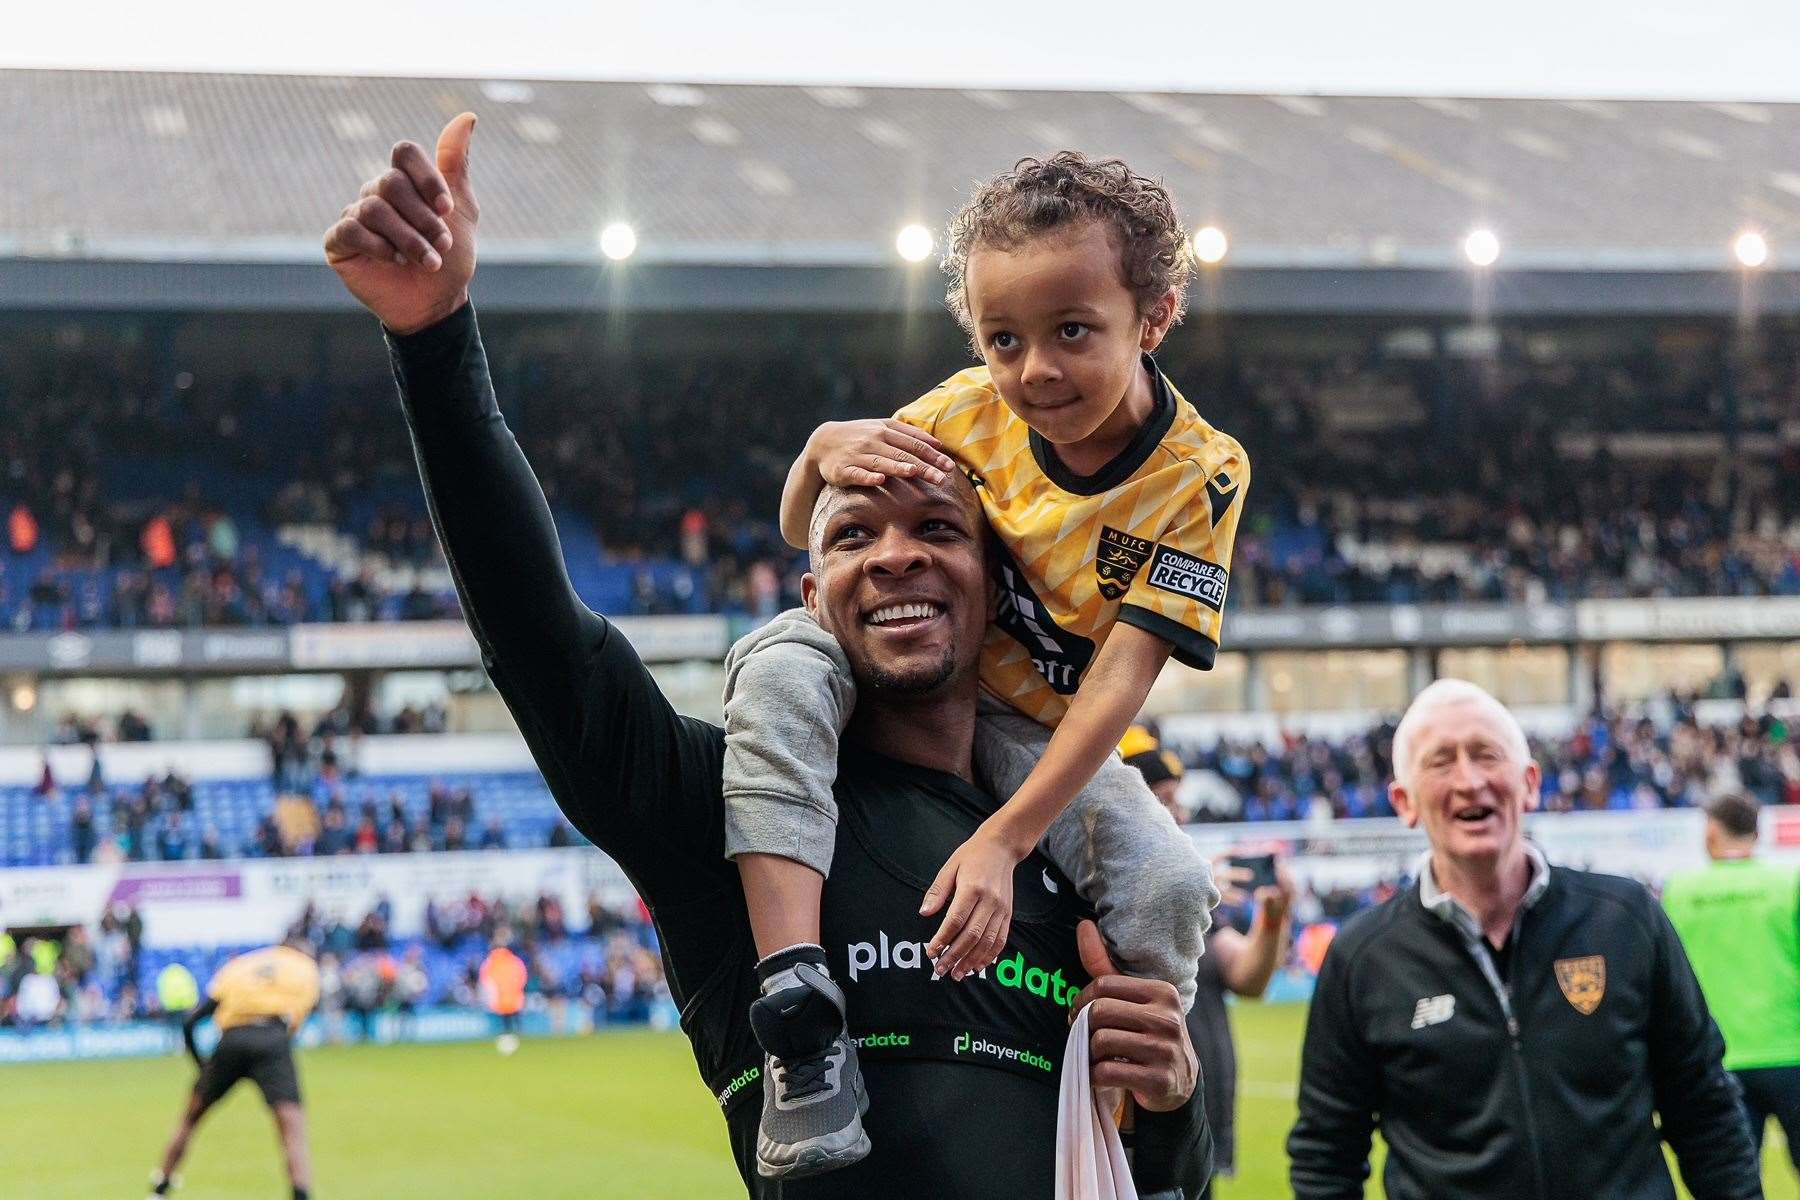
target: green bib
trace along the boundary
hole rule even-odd
[[[1680,873],[1668,880],[1663,903],[1684,945],[1726,1045],[1725,1068],[1737,1070],[1800,1064],[1800,868],[1752,859],[1718,861],[1702,869]]]

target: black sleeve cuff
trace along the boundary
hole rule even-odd
[[[475,311],[472,302],[465,301],[458,309],[437,322],[411,334],[398,334],[383,324],[382,331],[389,343],[397,352],[405,355],[441,350],[448,344],[453,344],[476,330]]]
[[[419,435],[430,438],[448,426],[488,419],[498,413],[473,303],[466,303],[449,316],[413,334],[399,335],[383,327],[392,371],[411,424]]]
[[[1173,1193],[1189,1200],[1202,1196],[1212,1175],[1214,1152],[1213,1140],[1201,1099],[1201,1087],[1197,1079],[1194,1093],[1183,1107],[1167,1113],[1156,1113],[1137,1108],[1130,1137],[1133,1181],[1142,1195]]]
[[[1171,643],[1174,659],[1184,665],[1197,670],[1209,670],[1213,667],[1218,649],[1217,643],[1203,633],[1183,625],[1160,614],[1134,605],[1121,605],[1118,617],[1120,621],[1141,629]]]
[[[472,361],[479,359],[485,370],[485,357],[481,350],[480,335],[473,303],[466,303],[447,317],[412,334],[400,335],[382,326],[395,379],[408,403],[421,394],[441,393],[463,396],[481,390],[470,386],[467,378]]]

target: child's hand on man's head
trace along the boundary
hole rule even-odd
[[[955,464],[935,436],[894,418],[828,422],[814,432],[807,450],[827,484],[843,487],[877,487],[894,478],[922,478],[934,484],[941,483]]]

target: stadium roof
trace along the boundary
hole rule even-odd
[[[1418,303],[1420,276],[1436,274],[1454,306],[1470,303],[1461,239],[1476,226],[1496,230],[1502,247],[1499,274],[1523,280],[1629,272],[1640,304],[1721,308],[1736,303],[1730,243],[1748,227],[1800,262],[1800,105],[1015,91],[12,70],[0,76],[0,304],[28,305],[60,286],[62,303],[101,302],[114,293],[231,295],[208,265],[262,265],[253,277],[296,302],[315,293],[320,235],[400,136],[426,141],[457,111],[478,111],[474,178],[484,206],[482,260],[499,268],[521,303],[618,299],[594,283],[601,226],[622,219],[637,229],[635,302],[705,295],[761,268],[762,302],[778,303],[790,284],[893,298],[892,284],[821,284],[832,273],[887,278],[900,273],[893,236],[908,221],[939,227],[973,183],[1023,155],[1068,147],[1121,156],[1169,183],[1189,225],[1216,224],[1230,236],[1226,297],[1256,307],[1304,304],[1310,287],[1327,308],[1351,272],[1364,305]],[[1561,302],[1606,308],[1620,285],[1588,280]],[[1781,275],[1774,303],[1793,303],[1794,278]],[[181,265],[149,274],[97,264]],[[1523,294],[1551,299],[1535,282]]]

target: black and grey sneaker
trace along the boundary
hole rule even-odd
[[[796,1178],[823,1173],[861,1160],[871,1149],[861,1118],[868,1105],[855,1047],[845,1031],[845,996],[825,972],[810,963],[801,962],[772,976],[763,984],[763,995],[751,1005],[751,1025],[765,1053],[762,1114],[757,1148],[758,1174],[770,1178]]]

